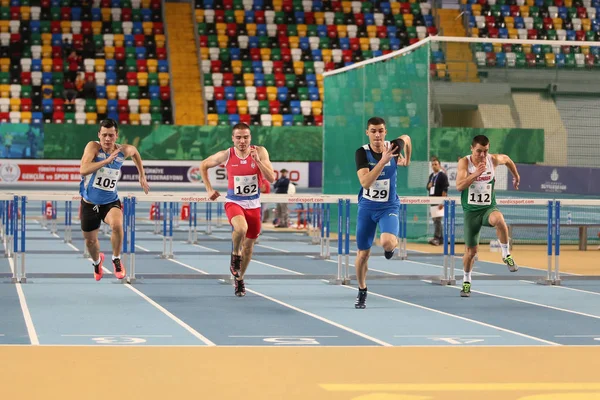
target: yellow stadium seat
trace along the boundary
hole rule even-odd
[[[98,35],[102,34],[102,21],[92,21],[92,30],[94,35]]]
[[[156,73],[157,71],[158,60],[154,59],[149,59],[147,60],[147,64],[148,72],[151,73]],[[208,53],[208,49],[206,49],[207,51]]]
[[[22,111],[21,114],[21,122],[24,123],[31,123],[32,117],[32,113],[28,111]]]
[[[96,102],[97,113],[102,114],[106,113],[107,109],[107,99],[97,99]]]
[[[105,71],[105,67],[106,61],[105,59],[96,59],[95,62],[95,71],[98,72],[103,72]]]
[[[244,73],[243,76],[244,85],[249,87],[254,85],[254,74],[252,73]]]
[[[238,113],[244,115],[244,114],[248,114],[248,101],[246,100],[239,100],[238,99],[237,104]]]
[[[153,22],[148,22],[148,21],[142,23],[142,27],[144,34],[144,35],[148,36],[152,35],[153,31]]]
[[[10,98],[10,110],[13,111],[20,111],[21,98]]]
[[[143,87],[147,86],[148,82],[148,73],[146,72],[138,72],[137,75],[138,86]]]
[[[325,24],[324,17],[324,12],[315,12],[314,14],[315,22],[317,25],[321,25]]]
[[[129,116],[129,120],[131,125],[140,125],[140,114],[132,113],[130,113]]]
[[[204,21],[204,10],[202,9],[195,9],[195,15],[197,24],[198,23],[203,23]]]
[[[21,14],[21,19],[24,20],[30,20],[31,14],[30,7],[28,6],[21,6],[20,10]]]
[[[277,87],[268,86],[266,90],[267,92],[267,97],[269,101],[275,101],[277,98]]]
[[[123,47],[124,45],[124,35],[122,34],[114,34],[114,46],[117,47]]]
[[[297,27],[298,36],[301,37],[306,37],[307,35],[307,25],[305,24],[298,24]]]
[[[242,24],[244,23],[245,15],[245,11],[243,10],[235,10],[234,12],[234,16],[237,24]]]
[[[555,54],[553,53],[546,53],[545,55],[546,67],[555,67],[556,63],[555,62]]]
[[[207,115],[208,125],[211,126],[217,126],[218,124],[218,114],[209,114]]]
[[[170,76],[169,73],[163,72],[162,72],[158,74],[159,84],[161,86],[168,86],[169,84],[169,80]]]
[[[102,20],[105,22],[110,22],[112,18],[111,11],[111,9],[109,8],[101,8],[101,10]]]
[[[140,99],[139,103],[140,107],[140,112],[143,113],[149,113],[150,111],[150,100],[148,99]]]
[[[282,126],[283,124],[283,116],[280,114],[273,114],[272,117],[272,125],[275,126]]]
[[[303,75],[304,73],[304,62],[302,61],[297,61],[293,62],[294,73],[297,75]]]

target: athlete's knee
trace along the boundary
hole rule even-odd
[[[476,247],[465,247],[465,257],[469,259],[470,259],[474,258],[477,254],[478,250],[478,246],[474,246]]]
[[[390,251],[397,246],[398,242],[397,238],[395,235],[387,234],[382,234],[381,239],[380,237],[381,245],[386,251]]]
[[[367,250],[358,250],[357,253],[357,263],[360,262],[367,260],[369,258],[371,250],[369,249]]]
[[[109,225],[110,225],[112,232],[118,234],[122,234],[123,232],[123,226],[122,221],[111,221]]]
[[[90,248],[97,244],[98,243],[98,239],[97,237],[95,238],[85,238],[85,242],[87,247]]]
[[[502,229],[507,227],[507,226],[502,213],[501,213],[497,211],[491,214],[489,218],[489,222],[491,226]]]

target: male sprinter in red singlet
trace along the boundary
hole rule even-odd
[[[215,200],[220,196],[219,192],[213,189],[208,176],[208,169],[225,163],[228,177],[228,188],[226,197],[225,210],[229,221],[233,228],[232,236],[233,248],[231,259],[230,271],[235,278],[235,295],[239,297],[245,296],[244,275],[252,256],[254,244],[261,231],[261,219],[260,186],[263,179],[273,184],[275,176],[267,150],[260,146],[250,146],[251,134],[249,126],[243,123],[239,123],[232,127],[232,138],[234,146],[214,154],[203,161],[200,166],[200,173],[210,199]]]

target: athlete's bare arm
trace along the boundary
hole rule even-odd
[[[407,135],[403,135],[398,138],[404,141],[404,155],[403,157],[401,153],[398,158],[398,166],[408,166],[410,163],[412,151],[412,143],[410,137]]]
[[[149,188],[142,162],[141,156],[140,156],[139,152],[135,146],[126,144],[121,146],[121,151],[126,158],[131,157],[138,171],[139,179],[140,184],[145,193],[148,194]]]
[[[275,174],[271,163],[269,157],[268,151],[263,146],[257,146],[253,149],[251,149],[250,154],[257,164],[265,180],[272,184],[275,180]]]
[[[101,161],[95,162],[93,161],[101,147],[99,143],[91,141],[86,145],[81,161],[80,168],[80,174],[84,176],[91,174],[95,172],[115,159],[119,153],[120,149],[115,150],[110,156],[105,159]]]
[[[212,168],[219,165],[223,163],[227,160],[229,153],[229,149],[215,153],[201,162],[200,167],[200,173],[206,189],[208,193],[211,200],[214,200],[220,196],[218,192],[214,190],[210,181],[208,173],[208,169]]]
[[[495,166],[502,165],[506,165],[510,171],[513,177],[513,184],[514,188],[518,190],[518,188],[520,181],[520,177],[515,164],[508,155],[500,154],[492,154],[492,160]]]

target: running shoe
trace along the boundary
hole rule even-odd
[[[396,249],[391,250],[393,251],[385,251],[384,249],[384,254],[385,258],[389,260],[390,259],[393,257],[396,250]]]
[[[507,257],[502,259],[504,260],[503,261],[507,266],[510,272],[516,272],[518,269],[518,267],[515,262],[511,255],[507,255]]]
[[[462,288],[460,294],[461,297],[470,297],[471,291],[471,283],[469,282],[464,282],[462,286]]]
[[[365,309],[366,307],[367,290],[359,290],[358,293],[355,304],[355,308],[358,309]]]
[[[94,269],[94,277],[96,281],[100,281],[102,279],[103,275],[103,262],[105,258],[105,257],[104,253],[99,253],[100,262],[96,265],[97,264],[93,263]]]
[[[244,297],[246,293],[245,288],[245,284],[243,279],[241,280],[236,279],[234,280],[235,284],[235,288],[234,292],[237,297]]]
[[[121,264],[121,262],[120,258],[117,258],[112,261],[113,262],[114,272],[115,276],[119,279],[123,279],[125,276],[125,269]]]

